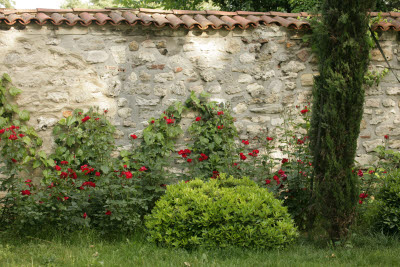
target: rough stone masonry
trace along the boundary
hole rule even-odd
[[[307,43],[302,40],[304,33],[274,25],[241,30],[192,30],[138,26],[93,25],[86,27],[75,25],[74,27],[49,25],[41,26],[31,23],[26,26],[2,26],[0,30],[0,71],[9,73],[15,83],[23,92],[17,99],[18,104],[32,113],[29,124],[35,127],[43,138],[46,152],[52,149],[52,128],[63,115],[63,111],[98,106],[100,110],[108,109],[112,122],[118,127],[117,136],[120,144],[128,144],[128,135],[134,133],[139,136],[151,117],[157,117],[168,106],[176,100],[184,101],[192,91],[198,93],[205,91],[211,94],[214,100],[228,104],[237,120],[236,125],[243,139],[249,139],[263,129],[275,134],[277,127],[283,123],[282,113],[296,105],[307,105],[310,99],[314,75],[318,75],[316,59]],[[400,86],[390,72],[379,85],[367,88],[364,114],[358,146],[358,160],[360,164],[372,163],[376,159],[371,153],[376,146],[383,143],[383,135],[390,135],[389,148],[400,149]],[[400,33],[393,30],[381,33],[380,41],[390,63],[400,77]],[[372,53],[371,70],[383,70],[386,62],[376,48]],[[187,113],[182,122],[183,129],[187,128],[196,114]]]

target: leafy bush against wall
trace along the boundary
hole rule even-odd
[[[376,217],[375,222],[378,228],[383,230],[386,233],[392,234],[400,232],[400,172],[398,169],[389,174],[384,181],[383,185],[376,197],[376,199],[378,202],[378,212]]]
[[[253,248],[281,248],[294,241],[297,236],[297,230],[286,208],[282,206],[282,202],[274,198],[273,194],[264,189],[259,187],[252,181],[247,178],[237,179],[231,177],[227,178],[222,173],[219,179],[211,180],[207,182],[197,179],[186,183],[182,181],[178,184],[168,186],[166,193],[157,203],[151,214],[146,217],[145,223],[151,240],[158,243],[176,247],[192,248],[197,246],[218,247],[235,246]]]

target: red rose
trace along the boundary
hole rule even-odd
[[[134,175],[130,172],[125,172],[123,173],[126,177],[126,179],[131,179],[133,176]]]
[[[83,215],[83,218],[86,219],[87,217],[86,211]]]
[[[105,215],[111,216],[110,215],[112,214],[111,211],[107,210],[105,213]]]
[[[57,171],[61,171],[61,167],[57,165],[54,167]]]
[[[267,137],[266,140],[271,141],[274,139],[270,137]]]
[[[218,111],[217,115],[223,115],[225,113],[222,111]]]
[[[362,204],[363,202],[364,201],[360,199],[359,202],[359,204]]]
[[[5,129],[0,129],[0,134],[3,134],[5,131]]]
[[[188,160],[187,158],[187,162],[190,163],[192,162],[192,159],[189,158]]]
[[[60,164],[62,165],[66,165],[70,163],[67,161],[61,161]]]
[[[388,135],[384,135],[385,140],[386,139],[389,139],[389,136]]]
[[[108,113],[108,110],[106,109],[105,108],[104,113]]]
[[[31,192],[28,190],[24,190],[20,192],[22,193],[20,194],[25,195],[31,195]]]
[[[65,195],[64,200],[68,200],[70,198],[66,196]]]
[[[95,175],[95,176],[99,177],[101,175],[100,172],[96,172]]]
[[[271,180],[267,179],[265,181],[267,185],[271,183]]]
[[[129,136],[133,139],[137,139],[137,136],[134,134],[133,134]]]
[[[155,122],[156,121],[152,120],[151,123],[154,124]]]
[[[241,160],[245,160],[248,158],[242,153],[240,153],[240,156]]]
[[[20,139],[21,138],[25,136],[24,134],[19,134]]]
[[[89,116],[87,116],[83,118],[82,121],[83,123],[87,121],[92,117]]]
[[[148,170],[145,166],[142,166],[139,170],[140,172]]]
[[[284,158],[282,160],[282,164],[289,162],[288,161],[288,159]]]
[[[249,141],[247,140],[242,140],[242,143],[245,145],[249,145]]]
[[[358,173],[357,173],[359,177],[363,177],[363,173],[362,170],[359,170]]]
[[[217,126],[218,129],[223,129],[224,126],[222,124],[221,126]]]
[[[309,111],[306,106],[305,109],[301,110],[301,113],[304,114],[308,112]]]
[[[13,158],[12,159],[11,158],[12,162],[17,163],[17,160]]]
[[[196,117],[196,120],[197,122],[201,120],[201,117]]]

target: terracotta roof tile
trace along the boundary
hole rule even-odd
[[[244,29],[261,25],[275,24],[281,26],[296,29],[306,29],[310,28],[309,22],[304,19],[311,15],[305,12],[295,13],[239,11],[235,12],[217,11],[210,10],[204,11],[182,10],[166,10],[148,9],[142,8],[138,9],[116,8],[94,9],[51,9],[39,8],[37,9],[0,9],[0,23],[11,25],[18,23],[25,25],[35,22],[40,25],[44,25],[48,23],[55,25],[64,25],[73,26],[78,23],[84,26],[88,26],[94,23],[101,25],[109,24],[114,25],[127,24],[134,27],[139,21],[141,25],[147,26],[154,25],[158,27],[162,27],[169,26],[174,29],[182,27],[189,29],[198,28],[204,30],[210,27],[214,29],[219,29],[223,28],[231,30],[237,27]],[[386,31],[391,30],[400,31],[400,12],[379,13],[385,19],[374,25],[372,29]],[[370,16],[378,16],[379,12],[371,12]]]

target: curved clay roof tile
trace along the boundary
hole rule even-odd
[[[281,25],[275,18],[271,18],[270,16],[263,15],[265,16],[261,16],[262,22],[263,20],[265,24],[270,24],[275,23],[273,24]]]
[[[289,28],[290,27],[296,29],[298,29],[296,23],[294,23],[294,22],[279,16],[277,16],[273,18],[275,19],[275,20],[279,22],[282,26]]]
[[[397,31],[400,31],[400,17],[396,19],[390,18],[388,18],[387,21],[393,25],[393,29]]]
[[[61,25],[64,21],[68,21],[67,20],[65,17],[58,13],[54,13],[50,15],[52,16],[51,17],[52,21],[54,21],[53,23],[56,25]]]
[[[80,13],[79,16],[82,19],[81,24],[84,26],[88,26],[93,22],[91,21],[96,21],[97,19],[92,15],[86,12],[82,12],[84,13]]]
[[[46,21],[49,20],[51,21],[52,20],[51,17],[50,17],[44,13],[37,13],[36,15],[36,19],[39,21],[37,23],[41,25],[43,25],[48,22]]]
[[[190,29],[191,29],[196,26],[194,25],[202,26],[199,23],[190,16],[188,15],[183,15],[181,18],[185,25],[185,28]]]
[[[5,17],[5,18],[4,22],[8,25],[12,25],[16,23],[20,18],[20,16],[14,13],[12,14],[11,14]]]
[[[72,13],[68,13],[63,16],[67,19],[67,25],[72,26],[74,26],[78,21],[82,21],[80,17]]]
[[[153,21],[154,23],[154,19],[150,16],[146,14],[140,13],[137,16],[139,17],[142,24],[142,25],[147,26],[149,26]]]
[[[251,15],[249,15],[245,18],[248,20],[252,22],[257,25],[261,22],[259,21],[264,21],[260,18],[262,17]]]
[[[170,23],[168,19],[167,19],[163,16],[157,13],[153,14],[152,13],[152,17],[154,20],[154,25],[157,27],[162,27],[166,25],[167,24],[169,25]]]
[[[236,25],[240,26],[240,23],[237,21],[228,16],[225,15],[219,18],[224,21],[228,26],[229,27],[225,27],[229,30],[233,30],[236,26]]]
[[[97,12],[94,16],[96,19],[96,24],[101,25],[105,25],[108,21],[112,21],[112,19],[110,17],[103,13]]]
[[[123,11],[122,15],[132,26],[136,24],[136,23],[141,20],[134,14],[128,11],[124,12]]]
[[[111,12],[109,15],[110,19],[111,17],[111,21],[110,23],[115,26],[121,24],[121,22],[125,21],[127,24],[128,22],[129,21],[118,13],[114,12]]]
[[[210,26],[214,25],[213,24],[212,22],[206,19],[207,18],[202,15],[198,14],[194,16],[194,20],[195,20],[201,25],[201,29],[205,30],[206,29]]]
[[[239,27],[243,29],[247,29],[250,25],[251,26],[255,27],[256,25],[256,23],[254,23],[251,21],[241,16],[240,16],[237,15],[232,18],[237,21],[238,23],[239,21]]]
[[[287,20],[288,20],[295,24],[296,25],[296,29],[301,29],[310,27],[309,23],[307,22],[292,18],[288,18]]]
[[[34,19],[36,18],[32,15],[28,13],[25,13],[21,14],[19,22],[20,20],[21,24],[26,25],[30,23],[32,19]]]
[[[166,17],[166,18],[169,22],[171,27],[175,29],[179,28],[180,25],[184,24],[184,21],[183,21],[178,17],[175,15],[171,14],[167,14]]]
[[[215,29],[219,29],[224,26],[228,26],[229,27],[227,23],[221,20],[214,15],[211,15],[206,18],[214,24],[210,25]]]

